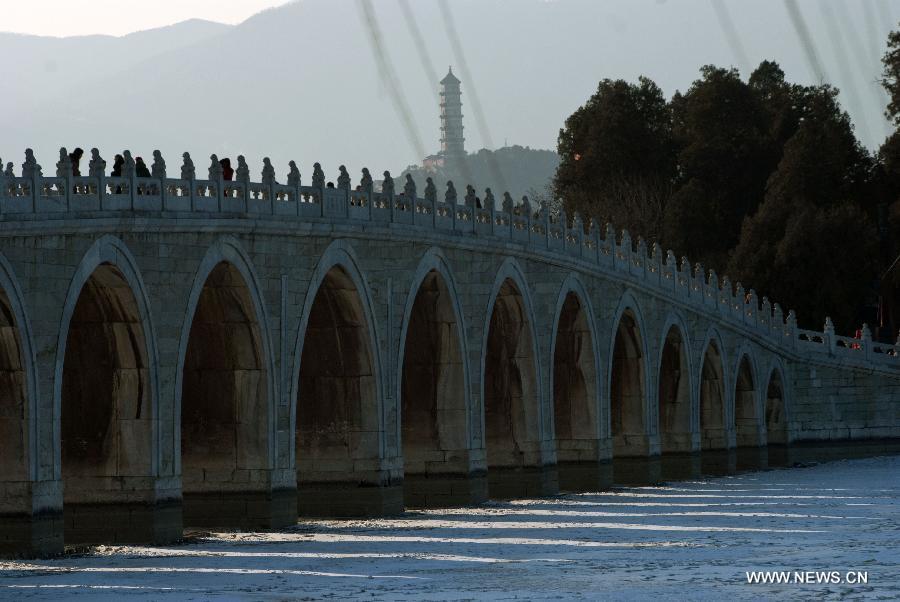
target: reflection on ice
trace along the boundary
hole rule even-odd
[[[367,529],[407,529],[416,528],[423,529],[521,529],[525,530],[540,529],[610,529],[683,532],[745,532],[768,533],[812,533],[821,531],[805,529],[786,529],[733,526],[726,527],[722,526],[704,525],[691,526],[687,525],[663,525],[613,522],[580,522],[503,520],[487,521],[430,519],[393,519],[367,521]],[[340,527],[340,523],[328,523],[323,521],[323,524]]]
[[[386,553],[364,552],[355,553],[345,552],[256,552],[225,550],[208,550],[193,548],[155,548],[130,546],[127,552],[132,556],[139,556],[157,558],[188,557],[243,558],[319,559],[394,559],[431,560],[445,562],[469,562],[492,563],[523,562],[567,562],[563,559],[536,558],[532,559],[517,559],[451,554],[416,552],[402,552]],[[335,538],[331,541],[346,541],[346,539]],[[269,537],[259,541],[273,542]]]
[[[420,577],[401,575],[376,575],[317,571],[282,569],[254,568],[198,567],[158,567],[154,566],[138,567],[131,566],[125,567],[57,567],[42,565],[22,565],[16,570],[25,571],[38,571],[42,573],[62,573],[66,574],[77,573],[187,573],[210,574],[253,575],[284,575],[330,577],[345,577],[375,579],[423,579]]]
[[[248,534],[240,538],[240,543],[282,543],[299,542],[332,543],[363,543],[367,544],[390,543],[405,544],[412,543],[433,544],[437,543],[452,544],[470,544],[562,546],[595,548],[653,548],[692,547],[699,544],[680,541],[602,541],[548,538],[512,537],[471,537],[388,535],[370,535],[366,534],[325,532],[323,533],[304,534],[282,533]]]

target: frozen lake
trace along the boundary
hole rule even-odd
[[[92,553],[51,560],[0,563],[0,598],[53,599],[64,597],[119,599],[125,595],[150,599],[301,599],[305,598],[422,599],[524,598],[647,599],[668,596],[678,599],[753,599],[796,596],[838,598],[853,596],[900,599],[900,456],[888,456],[679,483],[660,487],[622,488],[609,492],[490,504],[475,508],[409,512],[400,518],[358,521],[304,521],[292,529],[274,533],[217,533],[197,535],[183,545],[160,547],[97,547]],[[867,573],[868,583],[747,584],[746,571],[838,571],[842,582],[848,570]]]

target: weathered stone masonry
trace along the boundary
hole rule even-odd
[[[643,481],[722,463],[764,462],[766,447],[801,441],[900,438],[900,347],[836,336],[829,323],[821,334],[797,329],[793,316],[745,291],[631,238],[541,210],[482,208],[382,193],[276,183],[183,179],[41,177],[28,162],[25,176],[0,176],[0,551],[9,554],[53,553],[69,542],[167,542],[181,537],[182,526],[272,528],[291,523],[300,515],[364,516],[398,512],[405,506],[440,506],[609,485],[610,479]]]

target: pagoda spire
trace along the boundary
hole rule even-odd
[[[441,117],[441,154],[446,159],[460,159],[465,157],[463,126],[462,119],[460,81],[453,73],[450,66],[447,74],[441,81],[440,101]]]

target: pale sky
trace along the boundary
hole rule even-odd
[[[49,36],[67,36],[101,34],[120,36],[133,32],[172,24],[189,19],[196,18],[230,24],[236,24],[264,9],[284,4],[289,0],[39,0],[11,0],[0,2],[0,31]]]

